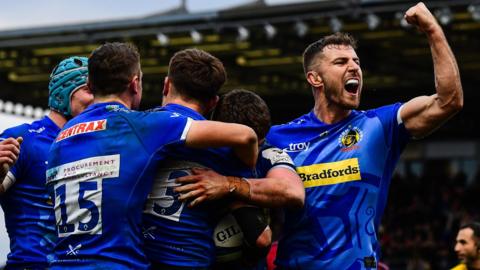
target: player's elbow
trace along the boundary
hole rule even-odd
[[[256,247],[260,249],[265,249],[270,247],[272,239],[272,232],[269,226],[267,226],[263,232],[259,235],[256,241]]]
[[[292,195],[291,202],[291,207],[294,208],[302,208],[304,207],[305,199],[305,192],[303,188],[301,189],[300,189]]]
[[[243,133],[238,139],[239,144],[237,148],[237,154],[248,167],[253,168],[257,162],[258,152],[258,139],[256,133],[251,128],[247,127],[246,132]]]
[[[456,87],[456,89],[450,97],[443,102],[442,101],[441,107],[442,107],[444,111],[446,111],[451,115],[452,115],[459,112],[463,107],[464,103],[463,93],[461,85]]]
[[[290,208],[300,208],[304,207],[305,197],[305,191],[302,185],[295,185],[295,186],[291,186],[286,189],[287,193],[285,197],[287,198],[287,206]]]
[[[246,131],[244,133],[239,139],[240,143],[243,145],[244,145],[253,146],[251,145],[257,146],[258,144],[258,139],[256,134],[252,128],[248,127],[246,127]]]
[[[463,109],[464,103],[463,95],[460,95],[452,101],[452,105],[451,106],[454,113],[456,113]]]

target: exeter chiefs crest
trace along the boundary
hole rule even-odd
[[[350,126],[348,128],[343,131],[339,137],[339,145],[344,148],[348,148],[352,147],[362,140],[363,136],[362,132],[359,128]]]

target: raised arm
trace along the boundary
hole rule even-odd
[[[436,94],[429,96],[421,96],[414,98],[403,105],[400,114],[406,128],[413,136],[419,138],[427,135],[443,124],[447,120],[460,110],[463,106],[463,94],[458,66],[455,58],[451,50],[441,27],[438,23],[435,18],[423,3],[418,3],[407,11],[405,15],[407,22],[415,26],[421,31],[425,33],[429,43],[433,60],[435,79]]]
[[[214,121],[193,121],[186,137],[186,146],[195,148],[216,147],[222,147],[227,146],[232,148],[236,154],[247,166],[251,167],[255,166],[258,154],[258,139],[253,129],[244,125],[230,123],[226,123]]]

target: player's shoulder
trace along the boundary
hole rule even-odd
[[[284,165],[288,165],[288,166],[293,168],[294,164],[291,158],[286,151],[277,147],[271,145],[267,142],[266,142],[260,147],[259,156],[259,160],[266,160],[271,166]]]
[[[309,112],[309,113],[302,115],[299,117],[286,123],[272,126],[271,130],[279,130],[292,128],[301,127],[311,124],[312,124],[312,113],[314,112]]]
[[[467,270],[467,268],[465,264],[462,263],[457,265],[454,267],[450,269],[452,270]]]
[[[0,135],[0,140],[7,139],[5,138],[13,137],[15,138],[20,136],[24,137],[28,132],[31,126],[31,124],[25,123],[14,127],[9,128],[3,131]]]
[[[296,134],[298,135],[298,130],[304,130],[309,127],[316,124],[312,119],[312,115],[311,117],[312,111],[299,117],[293,120],[286,123],[272,126],[269,131],[267,135],[267,140],[276,145],[276,138],[284,138],[285,135],[290,137]]]
[[[163,107],[155,107],[155,108],[144,111],[134,111],[133,114],[137,117],[142,117],[155,119],[156,118],[184,118],[189,117],[179,112],[178,112],[171,110],[166,109]]]
[[[180,117],[182,115],[176,113],[156,108],[144,111],[140,111],[131,109],[115,104],[110,104],[105,106],[105,109],[107,113],[106,118],[115,119],[123,119],[135,125],[154,125],[176,117]]]
[[[45,132],[48,132],[49,128],[49,125],[47,125],[46,121],[52,121],[46,118],[48,117],[44,117],[44,118],[37,120],[34,121],[30,123],[26,123],[7,129],[3,132],[1,133],[0,137],[4,139],[10,137],[23,137],[24,141],[30,137],[34,137],[39,134],[41,134]]]
[[[398,102],[391,104],[385,105],[375,108],[364,111],[358,111],[368,117],[380,117],[388,115],[396,115],[397,112],[403,104],[403,103]]]

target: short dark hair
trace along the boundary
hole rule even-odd
[[[224,67],[222,63],[219,59],[204,51],[197,49],[186,49],[178,52],[170,59],[168,75],[172,82],[178,94],[186,98],[191,98],[200,101],[207,101],[216,96],[226,80],[227,75]]]
[[[462,224],[459,229],[460,230],[469,228],[473,230],[473,236],[475,237],[474,239],[477,244],[477,245],[480,249],[480,223],[478,222],[471,222],[463,224]]]
[[[105,43],[94,50],[89,58],[88,62],[89,80],[92,93],[100,95],[106,95],[123,92],[127,89],[130,82],[133,77],[140,74],[140,56],[136,47],[129,43],[123,43],[116,42],[112,43]]]
[[[358,48],[357,47],[357,42],[354,37],[347,33],[337,32],[337,33],[323,37],[322,39],[316,41],[308,46],[305,50],[303,54],[303,66],[305,74],[309,71],[313,61],[318,54],[322,52],[324,48],[330,45],[341,45],[350,46],[354,49]]]
[[[256,133],[259,139],[264,139],[269,130],[271,123],[271,118],[268,106],[262,98],[253,92],[251,91],[240,89],[235,89],[221,96],[212,116],[213,120],[234,123],[244,124],[252,128]]]

